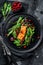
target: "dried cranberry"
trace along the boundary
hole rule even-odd
[[[31,22],[33,21],[29,19],[29,22]]]
[[[14,38],[12,37],[11,36],[10,41],[14,41]]]
[[[27,46],[24,46],[25,49]]]
[[[23,5],[19,2],[13,2],[12,7],[12,11],[18,11],[22,6]]]

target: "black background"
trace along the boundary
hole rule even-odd
[[[43,13],[40,13],[42,11],[43,12],[43,0],[35,0],[35,3],[34,0],[16,0],[16,1],[20,1],[20,2],[26,3],[24,4],[24,7],[26,9],[25,12],[26,12],[32,15],[36,15],[38,17],[38,20],[40,20],[41,26],[42,26],[42,32],[43,32]],[[39,47],[34,51],[34,55],[32,57],[28,58],[27,60],[19,61],[19,62],[17,62],[18,63],[18,65],[43,65],[43,39],[42,39],[42,42],[40,43]],[[0,65],[6,65],[6,60],[3,54],[2,47],[1,47],[1,44],[0,44]],[[4,1],[4,0],[0,0],[0,7],[2,2],[1,1]],[[8,0],[11,1],[11,0]],[[14,0],[13,0],[14,1]],[[1,43],[1,42],[0,43]]]

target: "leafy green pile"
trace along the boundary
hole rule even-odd
[[[2,13],[3,17],[7,17],[6,16],[11,10],[11,4],[9,3],[4,3],[4,4],[1,11],[2,11]]]
[[[24,23],[25,19],[23,17],[19,17],[19,18],[16,22],[16,24],[12,26],[12,27],[8,29],[8,36],[7,34],[8,38],[11,34],[13,36],[14,40],[13,39],[13,44],[14,44],[19,47],[26,46],[28,46],[30,44],[33,34],[34,36],[35,31],[35,27],[32,27],[32,25],[28,27],[28,23],[27,26],[27,31],[25,35],[23,43],[21,45],[21,41],[17,38],[17,34],[16,31],[17,29],[19,34],[19,29],[21,28],[22,24],[23,23]],[[24,25],[25,25],[26,24],[24,24]]]

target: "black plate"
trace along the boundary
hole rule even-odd
[[[6,19],[7,20],[3,22],[5,22],[2,32],[2,34],[5,44],[11,49],[9,50],[13,50],[11,51],[15,53],[16,52],[21,53],[30,52],[34,50],[36,48],[38,48],[36,47],[40,44],[42,37],[41,30],[41,26],[38,20],[34,17],[30,15],[26,14],[20,14],[14,15],[14,14],[10,16]],[[34,38],[35,38],[34,42],[31,42],[29,46],[25,49],[16,47],[14,44],[9,41],[5,35],[9,27],[13,25],[13,24],[19,17],[20,16],[27,17],[27,18],[32,20],[32,22],[35,26],[35,31]],[[37,38],[38,34],[40,37],[40,39]]]

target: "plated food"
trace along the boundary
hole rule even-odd
[[[17,2],[13,2],[11,7],[13,12],[15,12],[19,11],[22,7],[22,3],[20,2],[19,2],[15,1]]]
[[[41,26],[39,22],[36,18],[31,15],[24,13],[19,13],[21,14],[16,14],[15,16],[15,14],[8,16],[7,20],[4,21],[4,26],[2,28],[2,34],[1,32],[3,39],[3,41],[11,51],[14,55],[16,55],[20,57],[20,56],[25,58],[26,55],[26,57],[30,56],[33,51],[37,48],[40,43],[42,39],[42,35]]]
[[[9,39],[12,43],[18,47],[22,48],[21,47],[27,48],[25,47],[29,46],[30,43],[32,39],[33,34],[34,36],[35,30],[35,26],[32,26],[34,25],[30,22],[31,21],[27,19],[29,18],[24,17],[26,18],[21,17],[20,16],[16,22],[16,24],[15,24],[10,28],[8,30],[7,37],[9,37]]]

